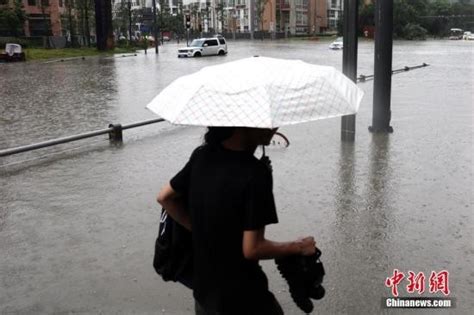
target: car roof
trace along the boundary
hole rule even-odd
[[[224,37],[219,35],[219,36],[212,37],[202,38],[198,38],[195,40],[203,40],[218,39],[225,39]]]

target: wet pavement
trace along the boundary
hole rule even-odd
[[[372,135],[367,131],[372,115],[372,82],[360,84],[366,93],[357,120],[356,142],[343,144],[340,140],[340,118],[280,128],[292,143],[287,149],[268,149],[274,171],[274,188],[280,223],[268,227],[269,238],[285,240],[308,234],[314,235],[322,252],[327,274],[325,279],[326,297],[315,304],[315,314],[416,314],[417,310],[388,310],[382,307],[382,299],[391,295],[384,283],[394,270],[424,272],[428,282],[430,271],[449,270],[450,297],[456,298],[456,308],[436,311],[441,314],[469,314],[474,307],[473,236],[473,43],[465,41],[397,41],[394,45],[393,69],[427,62],[430,67],[394,76],[392,95],[392,122],[395,132],[389,135]],[[179,285],[164,282],[153,272],[152,257],[160,210],[155,201],[156,192],[186,161],[192,149],[202,141],[203,128],[173,126],[163,123],[125,131],[123,146],[110,145],[104,136],[0,159],[0,313],[28,314],[53,313],[193,314],[192,292]],[[61,62],[0,65],[0,149],[22,145],[107,127],[109,123],[126,123],[156,118],[143,107],[164,87],[177,77],[210,65],[254,55],[296,59],[341,68],[342,52],[327,50],[328,42],[282,41],[229,43],[229,56],[192,59],[176,59],[176,44],[166,44],[158,58],[151,52],[130,57],[100,58]],[[287,314],[301,314],[290,298],[287,286],[278,274],[272,260],[263,263],[271,288]],[[373,42],[361,42],[359,48],[359,74],[373,74]],[[405,280],[399,288],[402,296],[418,296],[406,293]]]

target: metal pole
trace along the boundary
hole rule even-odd
[[[30,145],[23,146],[9,149],[1,150],[0,153],[0,157],[6,156],[33,150],[47,147],[79,140],[96,136],[110,133],[114,128],[109,128],[86,133],[57,139],[53,140],[46,141]]]
[[[153,28],[154,34],[155,52],[157,54],[159,54],[158,45],[157,28],[156,11],[156,0],[152,0],[153,10]]]
[[[132,6],[130,0],[128,3],[129,22],[129,43],[133,42],[132,41],[132,13],[131,8]]]
[[[375,47],[374,70],[373,114],[372,124],[369,128],[369,132],[378,132],[391,133],[394,129],[390,126],[391,114],[391,87],[392,65],[393,26],[393,0],[387,0],[383,1],[376,1],[375,6]]]
[[[160,118],[150,120],[133,123],[126,125],[114,124],[110,124],[108,128],[89,132],[71,136],[45,141],[39,143],[1,150],[0,151],[0,157],[2,157],[15,154],[34,150],[56,145],[75,141],[93,137],[106,134],[109,134],[109,139],[112,141],[122,141],[123,137],[122,134],[122,130],[130,129],[156,123],[164,122],[164,119]]]
[[[357,55],[358,41],[357,37],[358,19],[358,0],[344,0],[344,17],[343,40],[343,73],[350,79],[355,82],[357,82]],[[356,115],[347,115],[342,117],[341,122],[341,141],[355,141],[355,127]]]

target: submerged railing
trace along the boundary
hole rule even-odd
[[[109,140],[112,142],[121,142],[123,139],[123,130],[129,129],[151,124],[162,122],[165,120],[160,118],[156,119],[139,122],[126,125],[116,124],[110,124],[108,128],[89,132],[46,141],[28,145],[2,150],[0,150],[0,157],[2,157],[20,153],[34,150],[56,145],[66,143],[97,136],[107,134],[109,135]]]
[[[411,66],[411,67],[406,66],[402,68],[394,70],[392,70],[392,75],[401,73],[416,69],[423,68],[429,66],[429,64],[423,63],[423,64],[415,66]],[[357,79],[357,83],[361,83],[374,79],[374,74],[370,74],[372,75],[359,75],[359,77]]]

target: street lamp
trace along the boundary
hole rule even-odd
[[[132,39],[132,15],[131,10],[132,4],[131,6],[131,1],[129,0],[127,5],[128,5],[129,22],[129,43],[131,43]]]

